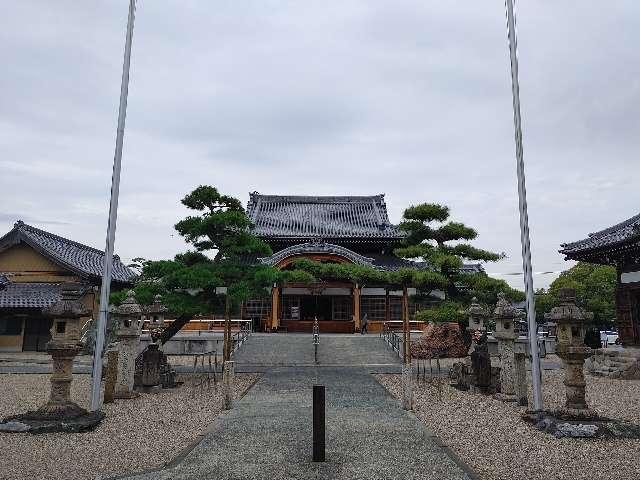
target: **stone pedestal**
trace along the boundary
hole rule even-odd
[[[528,389],[526,369],[526,347],[524,343],[520,342],[516,342],[515,345],[514,355],[515,379],[515,390],[517,401],[520,406],[528,406]]]
[[[112,403],[114,400],[115,386],[117,378],[118,355],[118,351],[114,349],[107,351],[107,363],[105,379],[104,394],[104,403]]]
[[[137,348],[139,341],[139,334],[131,335],[121,330],[117,330],[118,342],[118,358],[116,380],[114,391],[114,398],[119,399],[133,398],[138,395],[134,390],[135,360],[137,355]]]
[[[493,315],[496,325],[496,329],[494,336],[498,341],[498,351],[500,359],[501,368],[500,373],[500,393],[496,396],[503,401],[516,401],[515,388],[515,369],[514,346],[517,335],[515,328],[515,321],[519,315],[518,311],[510,304],[506,298],[504,293],[498,293],[498,301]]]
[[[140,339],[141,318],[142,310],[140,306],[136,301],[135,296],[133,291],[129,291],[125,299],[122,304],[111,309],[111,314],[114,316],[118,326],[116,333],[118,344],[118,357],[116,381],[114,391],[114,398],[119,399],[133,398],[138,395],[134,390],[135,365]]]
[[[223,380],[223,410],[229,410],[233,408],[234,398],[234,361],[224,361]]]
[[[413,409],[412,368],[412,364],[403,364],[402,369],[402,408],[405,410],[411,410]]]

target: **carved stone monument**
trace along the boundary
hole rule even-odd
[[[37,410],[5,419],[0,424],[0,431],[28,431],[35,433],[62,431],[79,432],[93,429],[98,425],[104,416],[101,412],[89,412],[72,401],[70,397],[70,388],[72,381],[73,360],[83,347],[80,341],[80,318],[90,316],[91,311],[80,301],[86,289],[81,284],[67,283],[62,286],[61,299],[43,311],[44,315],[53,318],[53,324],[51,330],[51,339],[47,345],[47,351],[52,357],[53,368],[49,401]]]
[[[128,292],[126,297],[122,304],[111,309],[111,313],[114,317],[118,326],[116,332],[118,343],[118,364],[116,382],[114,393],[114,398],[120,399],[138,396],[134,389],[135,363],[140,340],[142,309],[136,300],[134,292],[132,290]]]
[[[490,356],[488,348],[486,332],[476,332],[473,339],[474,345],[474,350],[471,354],[472,379],[471,384],[472,391],[478,391],[485,394],[490,393],[492,372]]]
[[[546,319],[557,323],[557,344],[556,353],[563,361],[565,365],[565,377],[564,384],[566,388],[566,399],[565,408],[556,413],[562,416],[585,418],[597,418],[597,413],[588,407],[585,394],[586,385],[583,370],[585,359],[592,355],[592,349],[584,344],[584,339],[588,323],[593,319],[593,314],[584,311],[575,304],[575,289],[563,288],[559,292],[559,298],[560,304],[545,315]]]
[[[162,356],[162,352],[160,352],[158,344],[154,343],[149,345],[142,354],[142,367],[141,384],[142,390],[148,393],[157,393],[161,388],[161,378],[160,373]]]
[[[500,393],[496,396],[503,401],[516,401],[515,388],[515,368],[514,345],[517,334],[515,328],[515,320],[520,316],[519,313],[506,298],[505,293],[501,292],[498,295],[498,300],[493,315],[496,325],[496,329],[494,336],[498,341],[498,350],[501,364],[500,377]]]

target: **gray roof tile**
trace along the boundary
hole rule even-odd
[[[0,308],[42,308],[47,307],[60,300],[61,294],[61,285],[49,283],[9,283],[4,289],[0,289]]]
[[[313,238],[332,239],[353,239],[374,241],[379,240],[401,240],[405,234],[389,222],[383,195],[367,196],[294,196],[262,195],[255,192],[250,194],[247,210],[253,225],[253,233],[260,237],[268,239],[309,239]]]
[[[574,255],[579,255],[590,251],[604,249],[617,246],[623,243],[636,240],[640,240],[640,214],[631,218],[601,231],[589,234],[588,238],[578,241],[561,245],[560,252],[570,258]]]
[[[84,277],[101,278],[103,269],[104,252],[62,237],[58,236],[18,221],[12,230],[0,239],[0,252],[18,243],[26,243],[52,261]],[[120,261],[119,257],[113,256],[113,282],[128,282],[133,279],[134,273]]]

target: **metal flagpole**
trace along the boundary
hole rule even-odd
[[[521,118],[518,73],[517,44],[515,25],[514,0],[505,0],[510,57],[515,137],[520,221],[521,241],[525,288],[530,350],[531,354],[534,411],[541,411],[543,407],[542,400],[539,351],[537,340],[537,330],[532,273],[530,245],[526,193],[522,138]]]
[[[99,315],[97,324],[92,375],[90,411],[100,410],[102,404],[100,392],[103,361],[102,357],[104,346],[113,263],[113,255],[116,226],[123,141],[125,124],[128,90],[131,48],[135,15],[136,0],[130,0],[129,7],[122,77],[117,130],[113,168],[110,205],[106,241],[102,281],[101,285]]]

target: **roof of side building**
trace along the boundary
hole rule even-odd
[[[10,232],[0,238],[0,252],[22,243],[26,244],[56,264],[73,272],[84,278],[98,279],[102,277],[104,258],[104,252],[99,250],[53,234],[18,221]],[[114,282],[126,283],[131,281],[135,275],[133,271],[123,264],[117,255],[114,254],[112,276]]]
[[[588,237],[582,240],[561,245],[560,253],[564,254],[569,258],[579,257],[607,250],[612,250],[617,249],[627,244],[640,240],[640,214],[608,228],[588,235]]]

